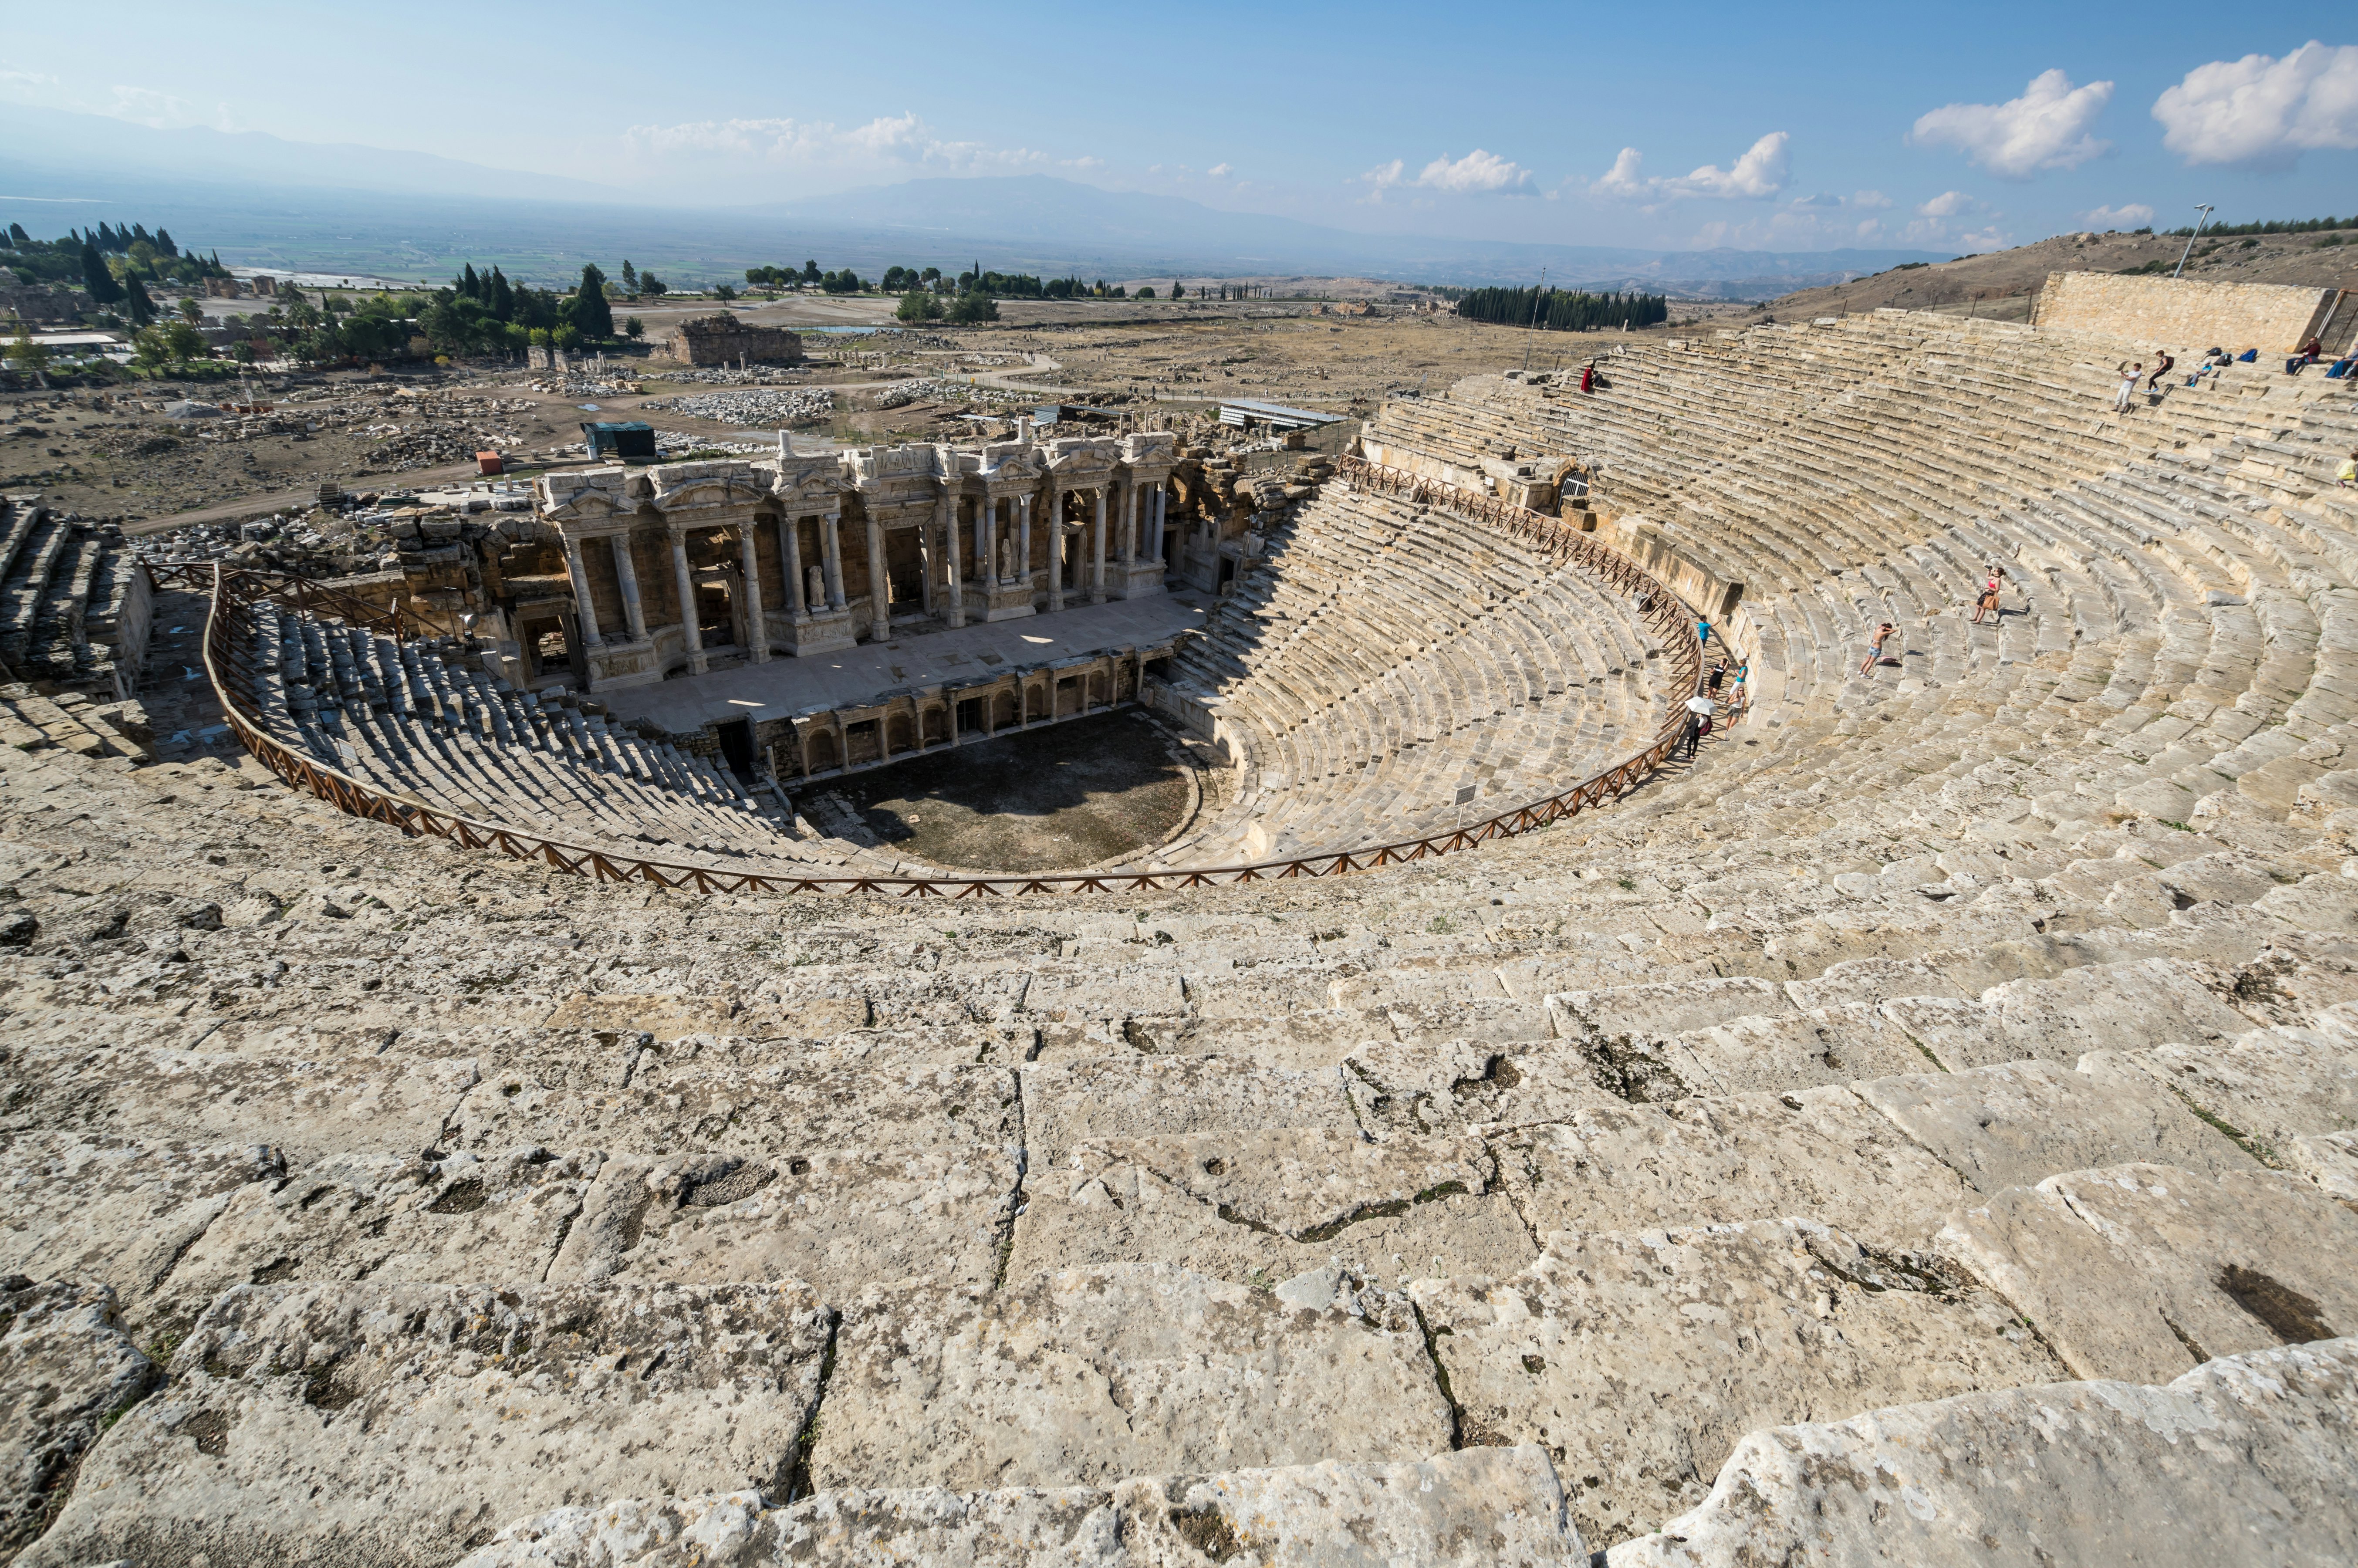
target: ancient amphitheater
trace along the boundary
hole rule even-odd
[[[1178,843],[1069,877],[959,877],[817,832],[707,750],[651,740],[578,692],[532,687],[383,605],[259,571],[164,573],[165,603],[212,608],[205,664],[250,757],[168,763],[71,692],[11,686],[0,783],[7,1162],[5,1545],[25,1564],[1509,1563],[2330,1563],[2357,1557],[2358,1211],[2358,496],[2331,476],[2358,435],[2350,383],[2248,363],[2110,411],[2119,340],[1890,312],[1635,349],[1585,395],[1574,376],[1504,376],[1388,406],[1316,493],[1256,514],[1236,581],[1174,649],[1080,702],[1141,699],[1234,781]],[[1748,662],[1747,706],[1688,760],[1669,751],[1704,654]],[[2007,574],[2000,617],[1969,613],[1990,565]],[[1887,620],[1899,636],[1863,672],[1864,636]]]

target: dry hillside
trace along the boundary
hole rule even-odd
[[[2051,272],[2082,270],[2116,272],[2159,263],[2164,272],[2175,265],[2186,241],[2180,236],[2115,232],[2069,232],[2028,245],[1933,265],[1896,269],[1841,285],[1796,292],[1762,304],[1756,316],[1789,320],[1891,308],[2023,319],[2030,298]],[[2196,243],[2185,276],[2221,281],[2358,287],[2358,227],[2322,233],[2204,238]]]

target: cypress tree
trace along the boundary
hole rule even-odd
[[[513,319],[515,302],[512,287],[496,264],[492,271],[488,302],[495,318],[504,322]]]
[[[594,264],[584,264],[579,285],[569,311],[570,322],[584,339],[611,339],[614,330],[611,307],[603,293],[604,275]]]
[[[10,236],[12,243],[18,249],[28,249],[33,243],[29,234],[20,223],[12,222],[10,226]]]
[[[115,234],[103,219],[98,226],[96,243],[102,253],[111,253],[118,248],[115,243]]]
[[[133,243],[144,241],[153,247],[157,248],[154,237],[147,232],[142,223],[134,222],[130,238]]]
[[[462,275],[456,281],[456,291],[462,297],[472,298],[481,298],[481,282],[471,263],[466,263]]]
[[[134,273],[127,277],[125,288],[127,309],[135,327],[143,329],[151,324],[156,318],[157,310],[137,275]]]
[[[159,226],[155,235],[154,244],[158,253],[166,256],[178,257],[179,254],[176,243],[168,234],[168,231]]]
[[[87,240],[82,243],[81,257],[85,285],[94,302],[102,306],[113,304],[124,297],[124,289],[114,280],[95,243]]]
[[[626,257],[622,264],[621,278],[623,290],[626,294],[636,294],[639,288],[637,275],[633,263]]]

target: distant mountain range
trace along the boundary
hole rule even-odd
[[[593,260],[612,270],[622,257],[663,269],[676,285],[738,277],[746,266],[812,259],[868,273],[896,263],[1109,277],[1352,275],[1407,282],[1466,285],[1549,281],[1568,287],[1637,287],[1689,296],[1755,298],[1833,283],[1946,254],[1910,250],[1674,251],[1359,233],[1280,217],[1225,211],[1184,199],[1110,190],[1044,176],[921,179],[792,202],[700,210],[659,206],[588,181],[514,172],[423,154],[200,129],[155,130],[112,119],[0,105],[0,223],[13,221],[45,237],[100,221],[155,222],[235,264],[438,278],[469,260],[548,283]]]

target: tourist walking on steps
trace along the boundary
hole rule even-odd
[[[2175,360],[2167,349],[2159,350],[2158,361],[2147,384],[2147,391],[2158,390],[2162,378],[2174,367]]]
[[[2130,407],[2145,369],[2140,361],[2133,364],[2125,362],[2119,370],[2122,376],[2115,401],[2115,413],[2125,413]]]
[[[1694,756],[1702,735],[1707,734],[1714,706],[1709,697],[1699,692],[1686,702],[1687,717],[1682,735],[1680,750],[1689,757]]]
[[[1714,662],[1710,670],[1706,684],[1706,693],[1715,699],[1719,695],[1726,672],[1726,667],[1724,660]]]
[[[1695,628],[1700,648],[1707,649],[1710,643],[1713,630],[1710,622],[1705,619],[1699,617],[1696,622]]]
[[[1859,675],[1866,675],[1882,661],[1886,643],[1895,632],[1894,623],[1883,622],[1869,639],[1867,654],[1859,669]]]

